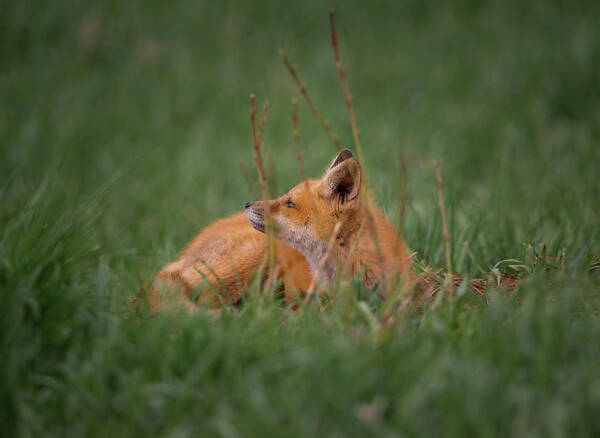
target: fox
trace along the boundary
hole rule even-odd
[[[238,303],[259,272],[263,272],[262,282],[280,280],[287,301],[306,294],[315,280],[332,281],[337,277],[347,278],[361,273],[364,286],[370,290],[380,285],[385,295],[390,294],[399,282],[409,284],[411,280],[409,255],[403,238],[387,219],[362,180],[360,164],[349,149],[343,149],[333,159],[320,179],[305,179],[280,197],[272,200],[247,202],[243,210],[225,218],[215,221],[194,237],[177,259],[163,267],[156,276],[150,294],[150,305],[153,312],[161,307],[165,290],[179,289],[187,309],[194,310],[199,303],[211,298],[218,309],[223,302]],[[274,238],[274,263],[271,269],[262,269],[269,246],[266,232],[270,229]]]

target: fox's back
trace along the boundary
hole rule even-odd
[[[217,220],[202,230],[188,245],[182,252],[177,260],[164,267],[157,276],[159,282],[170,282],[179,287],[188,295],[204,283],[205,285],[200,292],[200,300],[211,296],[218,306],[222,298],[224,301],[237,302],[242,294],[250,285],[265,260],[266,246],[266,235],[251,227],[244,212],[238,212],[228,217]],[[290,282],[289,286],[297,289],[307,285],[310,281],[310,269],[306,260],[302,254],[280,241],[275,241],[276,264],[286,266],[280,273]],[[265,272],[265,279],[269,274],[277,275],[278,273]],[[220,298],[216,296],[215,290],[222,294]]]

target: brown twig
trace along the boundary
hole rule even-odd
[[[261,152],[261,145],[264,125],[269,104],[266,100],[263,107],[263,113],[258,128],[258,136],[255,121],[257,110],[255,103],[255,98],[254,94],[250,94],[250,116],[254,149],[255,149],[257,170],[259,175],[259,180],[263,197],[264,207],[265,233],[267,237],[268,258],[269,268],[273,267],[274,259],[274,250],[272,238],[272,234],[270,216],[270,211],[268,207],[268,194],[262,157]]]
[[[389,279],[388,289],[394,292],[386,302],[382,315],[381,322],[382,326],[390,325],[394,320],[393,314],[399,309],[405,308],[412,299],[409,283],[406,282],[408,271],[397,273]],[[396,233],[398,237],[394,243],[394,252],[398,257],[402,257],[401,251],[406,249],[401,244],[401,239],[404,222],[404,218],[407,198],[406,191],[406,176],[407,170],[406,161],[400,158],[401,172],[401,182],[398,197],[398,217]],[[409,260],[413,258],[416,253],[409,255]],[[400,282],[401,288],[397,287]]]
[[[298,118],[297,107],[297,101],[294,97],[291,102],[292,107],[291,112],[291,119],[293,127],[293,137],[297,159],[301,176],[308,189],[308,180],[305,171],[303,160],[302,153],[299,142]]]
[[[335,225],[329,241],[327,250],[324,256],[321,260],[317,268],[317,270],[306,292],[305,303],[309,300],[317,285],[319,281],[320,276],[327,260],[332,250],[342,225],[341,222],[337,222]]]
[[[365,163],[359,136],[359,132],[356,121],[352,105],[352,97],[349,91],[346,78],[345,71],[340,59],[337,35],[334,18],[334,12],[331,8],[330,13],[331,34],[330,37],[337,69],[339,73],[348,110],[350,119],[355,146],[359,157],[359,161],[364,164]],[[364,176],[366,182],[366,173]]]
[[[447,271],[447,275],[449,280],[450,287],[451,289],[454,283],[450,280],[453,278],[451,265],[450,238],[448,231],[445,211],[445,207],[443,199],[442,186],[443,183],[440,172],[440,163],[436,159],[435,163],[437,180],[439,202],[442,220],[443,228],[443,238],[445,246],[446,264]]]
[[[407,173],[407,165],[405,157],[399,157],[400,169],[401,169],[400,176],[400,185],[398,195],[398,220],[396,226],[396,231],[398,237],[394,243],[394,252],[398,257],[402,257],[401,251],[405,249],[400,238],[402,235],[404,224],[404,218],[406,209],[407,197],[406,187]]]
[[[255,105],[255,98],[254,94],[250,94],[250,115],[252,132],[253,144],[255,150],[257,167],[262,194],[265,202],[268,200],[267,195],[266,183],[264,175],[264,170],[261,153],[261,148],[260,144],[262,140],[262,132],[257,136],[255,118],[257,113],[257,109]],[[265,117],[263,117],[260,123],[259,129],[262,131],[262,127],[264,124]],[[265,114],[268,107],[268,102],[265,102],[264,110]]]
[[[330,20],[331,30],[330,39],[333,50],[335,62],[339,73],[350,119],[354,141],[359,161],[363,166],[361,177],[364,182],[364,186],[368,188],[368,181],[367,174],[365,170],[365,161],[359,137],[359,133],[352,105],[352,98],[347,83],[345,71],[340,58],[337,34],[335,26],[334,13],[333,8],[330,11]],[[366,191],[362,190],[361,193],[362,200],[365,210],[368,228],[372,235],[377,253],[383,268],[385,269],[385,264],[382,252],[380,246],[376,230],[375,223],[368,205],[368,198]]]
[[[297,106],[297,99],[292,99],[291,119],[293,127],[293,137],[297,159],[301,176],[303,180],[308,197],[311,209],[313,213],[314,217],[318,221],[317,225],[321,231],[322,230],[321,226],[320,217],[318,213],[315,201],[313,197],[305,170],[302,153],[299,141],[298,119]]]
[[[304,182],[309,201],[310,207],[313,213],[313,217],[315,218],[317,227],[322,231],[323,229],[322,222],[319,214],[317,208],[306,174],[303,161],[302,152],[299,142],[297,103],[296,99],[292,99],[292,106],[291,117],[293,128],[293,137],[301,176]],[[317,285],[318,279],[322,265],[324,266],[325,259],[324,257],[318,268],[317,272],[313,278],[306,293],[305,301],[307,301]],[[330,243],[325,257],[327,257],[332,248],[332,246],[341,228],[341,223],[338,222],[334,228],[332,236],[333,240]]]
[[[365,223],[362,223],[356,232],[354,240],[351,245],[348,254],[345,258],[345,263],[342,264],[343,268],[354,275],[356,274],[357,263],[355,261],[354,255],[356,251],[361,240],[362,235],[365,229]]]
[[[406,184],[407,180],[407,163],[405,157],[399,157],[400,167],[401,171],[400,174],[400,185],[398,195],[398,214],[397,231],[400,236],[404,225],[404,219],[406,210],[407,198]]]
[[[307,91],[306,85],[302,83],[298,75],[294,66],[290,62],[284,49],[280,49],[280,55],[283,62],[298,87],[300,92],[304,97],[312,112],[319,121],[334,143],[340,151],[342,148],[338,135],[334,133],[328,121],[324,119],[322,115],[318,112]]]
[[[258,137],[257,142],[258,152],[260,152],[260,147],[262,142],[262,138],[264,129],[264,125],[266,118],[267,111],[269,106],[269,102],[268,100],[264,102],[263,108],[263,112],[258,128]],[[260,157],[259,153],[257,156]]]

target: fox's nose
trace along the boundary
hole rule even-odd
[[[251,202],[247,202],[245,205],[245,209],[249,208],[251,206]]]

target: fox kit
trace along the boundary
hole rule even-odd
[[[306,292],[318,271],[321,279],[332,280],[338,275],[348,276],[363,272],[363,282],[368,289],[380,284],[387,293],[394,288],[398,279],[408,280],[409,259],[403,239],[389,222],[362,185],[360,165],[348,149],[344,149],[336,156],[320,179],[303,181],[281,197],[267,202],[260,201],[247,203],[243,212],[218,220],[200,232],[181,254],[180,258],[164,267],[157,276],[150,294],[150,302],[153,309],[160,307],[161,298],[157,288],[179,286],[187,297],[187,305],[192,308],[191,293],[202,284],[198,299],[212,297],[218,307],[221,300],[236,302],[255,276],[264,260],[267,247],[265,213],[267,208],[275,240],[275,269],[265,275],[274,278],[282,278],[287,298],[293,294]]]

